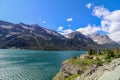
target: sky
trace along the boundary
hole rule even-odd
[[[120,4],[120,0],[0,0],[0,20],[6,21],[14,23],[20,23],[22,22],[28,24],[37,24],[43,27],[54,30],[64,35],[70,33],[74,31],[78,31],[86,35],[97,33],[104,34],[108,35],[110,38],[116,41],[120,41]]]

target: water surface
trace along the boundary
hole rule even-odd
[[[52,80],[52,79],[59,70],[61,65],[61,62],[65,60],[65,59],[72,58],[74,56],[79,56],[81,54],[86,53],[86,51],[48,51],[32,50],[21,50],[5,49],[0,49],[0,80]]]

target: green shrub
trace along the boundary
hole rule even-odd
[[[120,58],[120,53],[115,53],[115,57],[117,58]]]
[[[105,58],[107,59],[108,57],[108,59],[115,56],[114,52],[112,50],[106,49],[104,51],[105,56],[106,54]]]
[[[95,63],[99,66],[102,66],[103,64],[103,62],[97,57],[95,61],[97,62]]]
[[[74,74],[66,78],[64,79],[66,80],[74,80],[77,76],[81,76],[78,74]]]
[[[111,62],[111,59],[105,59],[105,63],[107,63]]]
[[[77,56],[75,56],[71,59],[77,59]]]

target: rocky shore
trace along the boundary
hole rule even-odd
[[[81,55],[79,58],[75,59],[77,61],[79,61],[76,66],[75,62],[74,59],[67,60],[62,63],[60,71],[53,79],[54,80],[104,80],[102,79],[106,80],[108,79],[103,79],[105,78],[100,76],[103,76],[106,71],[109,72],[114,71],[112,70],[116,70],[114,69],[119,66],[120,68],[120,58],[116,58],[112,57],[111,61],[107,63],[105,63],[105,59],[106,60],[104,57],[103,59],[104,55],[97,57],[99,56],[95,56],[91,55],[93,56],[87,54]],[[90,60],[88,61],[93,60],[92,62],[96,62],[96,61],[98,62],[99,60],[103,61],[103,64],[101,65],[99,65],[100,63],[99,64],[97,63],[98,64],[94,63],[89,65],[89,66],[85,64],[88,64],[87,61]],[[83,64],[79,64],[80,60],[85,60],[84,59],[86,60],[82,62],[82,61],[80,62]],[[71,62],[69,61],[73,61],[74,63],[74,64]],[[114,75],[113,77],[115,77]],[[97,59],[98,58],[100,59]]]
[[[95,65],[90,68],[86,71],[87,72],[82,75],[77,77],[75,80],[99,80],[99,79],[103,74],[104,76],[104,72],[107,71],[112,71],[118,66],[120,66],[120,58],[118,59],[116,59],[114,60],[108,64],[101,66],[99,66],[99,67]],[[112,76],[111,74],[110,76]],[[115,77],[114,75],[113,77]]]

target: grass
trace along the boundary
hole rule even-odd
[[[73,80],[78,76],[80,76],[80,74],[74,74],[66,78],[61,77],[61,73],[59,73],[61,72],[57,73],[55,77],[54,76],[53,80]]]
[[[62,78],[61,76],[61,72],[57,73],[55,77],[54,76],[53,80],[64,80],[63,76]]]
[[[75,58],[75,57],[71,59],[67,60],[66,61],[66,62],[71,64],[76,65],[82,69],[84,71],[88,69],[88,68],[94,64],[98,65],[99,66],[103,66],[104,64],[108,64],[109,63],[113,60],[117,58],[120,58],[120,52],[115,52],[111,50],[107,50],[104,52],[101,53],[103,54],[98,54],[96,53],[91,55],[87,54],[84,58]],[[90,58],[91,57],[93,58]]]
[[[98,66],[103,66],[104,64],[108,64],[109,63],[113,60],[117,58],[120,58],[120,50],[119,49],[113,50],[106,49],[102,52],[101,53],[99,49],[99,53],[95,53],[95,52],[96,51],[92,52],[92,48],[88,54],[84,54],[86,55],[82,58],[75,57],[75,56],[71,59],[64,61],[65,63],[69,63],[77,66],[81,68],[83,72],[84,72],[90,68],[93,64],[96,64]],[[82,75],[82,73],[78,74],[74,74],[66,78],[62,78],[60,74],[61,73],[58,73],[55,78],[57,78],[52,80],[73,80],[78,76]]]
[[[66,78],[63,79],[65,80],[75,80],[76,77],[80,76],[80,74],[74,74]]]

